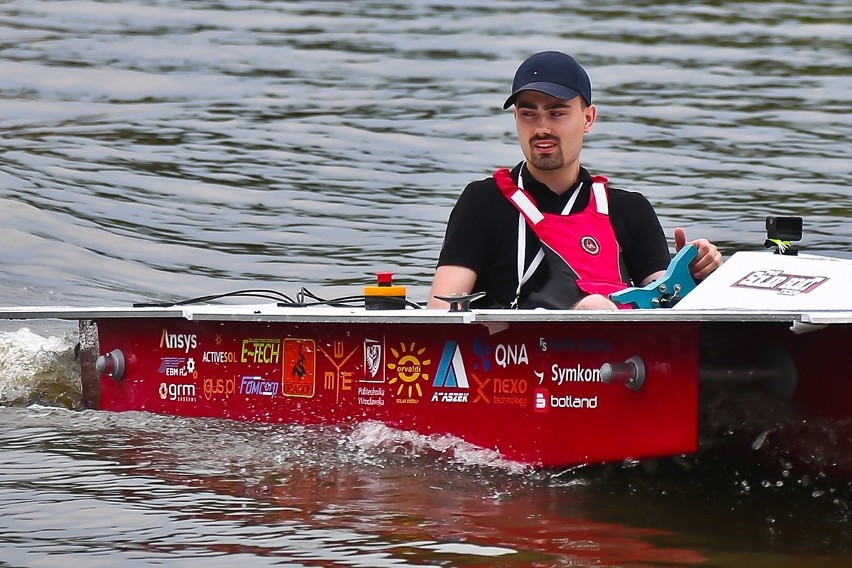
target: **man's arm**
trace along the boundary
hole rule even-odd
[[[433,281],[427,305],[430,308],[449,308],[449,303],[435,299],[434,295],[446,296],[470,294],[476,281],[477,276],[476,272],[466,267],[450,265],[444,265],[437,268]]]

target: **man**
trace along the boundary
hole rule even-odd
[[[486,292],[473,306],[568,309],[618,309],[608,295],[629,286],[644,286],[663,275],[671,259],[663,230],[652,206],[642,194],[608,187],[606,178],[591,175],[579,162],[584,135],[590,132],[596,119],[596,107],[592,105],[591,84],[586,72],[570,55],[550,50],[533,55],[521,64],[515,75],[511,93],[503,108],[512,106],[519,142],[526,160],[511,170],[498,170],[492,177],[468,184],[451,213],[430,294],[429,307],[447,307],[447,303],[434,297]],[[716,247],[704,239],[693,241],[699,252],[689,268],[697,282],[721,265],[722,257]],[[677,227],[674,234],[677,251],[686,244],[685,232]]]

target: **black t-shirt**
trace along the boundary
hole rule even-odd
[[[450,215],[438,266],[451,265],[463,266],[476,272],[477,278],[473,292],[485,291],[487,296],[474,305],[478,307],[508,307],[514,299],[517,283],[518,210],[500,191],[492,177],[470,183],[461,194]],[[637,285],[649,275],[667,268],[670,261],[670,255],[664,233],[652,205],[642,194],[609,187],[609,217],[630,278]],[[541,211],[551,213],[561,213],[572,195],[570,190],[558,195],[536,180],[524,167],[524,188],[532,197]],[[580,178],[582,186],[570,213],[581,211],[588,205],[592,179],[588,171],[581,167]],[[548,276],[546,263],[542,263],[522,288],[521,299],[542,287]],[[527,232],[526,241],[526,267],[530,264],[541,245],[533,230],[525,224]],[[521,164],[512,169],[512,176],[516,181]]]

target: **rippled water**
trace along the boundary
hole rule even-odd
[[[805,216],[804,249],[852,258],[850,113],[852,26],[848,2],[636,2],[408,1],[392,2],[12,1],[0,4],[0,305],[121,304],[152,299],[179,299],[243,288],[345,290],[361,286],[377,269],[392,269],[414,298],[424,301],[450,207],[466,183],[519,160],[510,114],[500,109],[517,63],[535,50],[560,48],[585,63],[592,76],[600,119],[585,145],[584,164],[623,187],[644,192],[656,206],[669,236],[676,225],[713,240],[726,252],[763,246],[763,218],[770,213]],[[742,471],[710,456],[570,472],[525,473],[447,440],[429,440],[374,428],[353,433],[82,411],[73,357],[74,331],[64,324],[3,322],[0,337],[0,566],[53,566],[70,557],[85,565],[182,564],[236,565],[581,565],[846,566],[852,553],[848,485],[802,472],[758,443],[760,468]]]

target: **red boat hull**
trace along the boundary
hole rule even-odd
[[[116,318],[97,321],[99,354],[120,350],[127,368],[119,380],[103,374],[83,382],[91,405],[108,411],[141,410],[164,414],[284,423],[318,423],[347,425],[370,420],[421,433],[453,435],[515,461],[536,466],[553,467],[693,452],[697,449],[700,330],[698,322],[635,322],[631,321],[515,322],[492,334],[488,326],[475,324],[258,322],[246,321],[193,321],[177,318]],[[646,372],[645,384],[638,390],[603,382],[599,369],[606,363],[621,363],[636,356],[643,360]]]

